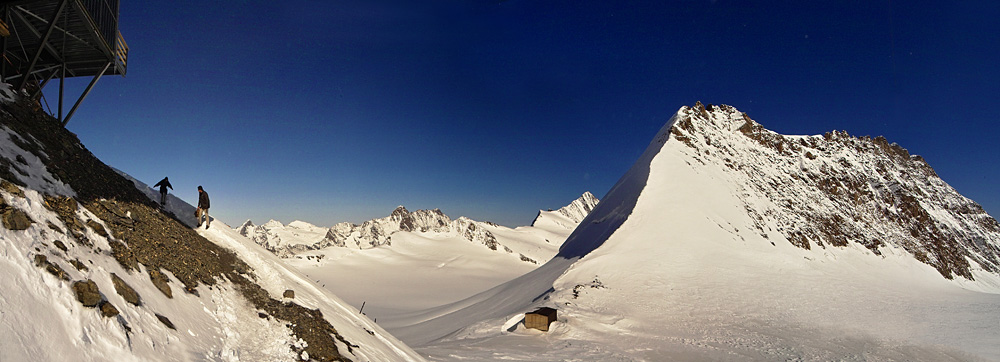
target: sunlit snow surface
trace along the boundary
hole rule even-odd
[[[0,156],[11,159],[21,156],[18,178],[26,184],[23,197],[2,189],[0,195],[6,204],[25,212],[34,223],[25,230],[11,230],[0,226],[0,362],[29,361],[291,361],[303,359],[290,348],[303,345],[283,322],[271,317],[262,318],[231,282],[220,281],[213,286],[198,285],[196,294],[186,293],[178,279],[165,270],[174,298],[168,298],[153,286],[143,265],[139,271],[126,271],[111,255],[108,239],[89,228],[84,229],[85,237],[95,244],[93,248],[81,245],[66,234],[67,227],[55,213],[46,208],[42,193],[61,195],[76,195],[69,186],[56,180],[39,158],[20,148],[10,139],[21,136],[0,125]],[[283,300],[319,310],[345,339],[360,346],[350,352],[342,342],[337,345],[342,354],[354,361],[424,361],[422,357],[328,291],[312,283],[270,253],[238,234],[221,222],[214,222],[211,229],[197,231],[209,240],[232,250],[249,265],[261,286],[277,299],[288,289],[295,290],[295,298]],[[83,307],[70,286],[72,281],[93,279],[105,299],[119,310],[119,315],[105,319],[95,308]],[[111,272],[120,277],[140,295],[141,306],[130,305],[117,293],[111,279]],[[171,195],[166,208],[192,227],[194,208]],[[69,280],[59,279],[34,263],[35,256],[43,256],[66,272]],[[75,215],[81,219],[106,224],[84,208],[79,208]],[[15,96],[6,85],[0,85],[0,101],[6,102]],[[140,182],[137,187],[156,201],[160,195]],[[157,318],[156,314],[165,315],[177,329],[169,328]],[[69,261],[78,261],[87,269],[77,269]]]
[[[977,281],[944,279],[936,270],[897,247],[883,247],[881,257],[860,246],[799,249],[777,235],[762,237],[740,199],[741,185],[721,162],[694,162],[691,148],[668,136],[673,119],[657,135],[647,151],[565,243],[559,256],[529,273],[461,301],[378,320],[392,333],[434,361],[541,361],[802,360],[911,361],[1000,360],[1000,299],[996,274],[974,269]],[[379,300],[381,296],[447,292],[449,286],[477,282],[458,271],[409,287],[388,283],[389,293],[380,286],[379,277],[367,277],[369,300]],[[542,305],[559,309],[559,319],[547,333],[524,329],[520,316]],[[404,257],[387,253],[383,262],[362,262],[387,281],[410,272],[417,266],[406,263]],[[691,110],[684,107],[676,117],[687,116]]]
[[[290,259],[299,271],[219,222],[201,235],[234,251],[253,266],[261,286],[275,296],[285,289],[296,289],[296,302],[321,310],[347,339],[365,346],[351,359],[377,361],[420,360],[400,339],[430,361],[693,361],[697,360],[1000,361],[1000,284],[995,274],[974,270],[977,281],[948,280],[901,249],[886,247],[881,257],[860,246],[801,249],[774,235],[767,240],[757,231],[740,198],[740,185],[721,163],[692,161],[691,148],[668,137],[671,121],[657,134],[647,151],[564,243],[559,255],[538,267],[470,243],[457,244],[433,234],[394,237],[392,246],[358,251],[328,252],[324,260]],[[27,189],[27,199],[1,193],[8,203],[28,212],[36,224],[24,232],[0,229],[0,333],[0,360],[83,361],[225,361],[292,360],[288,328],[257,316],[229,287],[199,287],[199,297],[181,292],[166,300],[141,273],[127,274],[113,259],[72,247],[65,256],[93,261],[87,274],[63,265],[74,280],[91,276],[123,315],[109,320],[78,303],[65,283],[30,263],[36,247],[51,252],[48,242],[56,237],[43,223],[63,224],[42,205],[39,193]],[[559,309],[559,319],[548,333],[524,329],[521,315],[542,305]],[[144,307],[132,308],[115,293],[106,275],[114,271],[144,296]],[[31,168],[39,189],[71,195],[65,187],[47,181],[44,168]],[[189,223],[193,207],[171,198],[167,208]],[[167,315],[179,328],[169,331],[152,313]],[[365,313],[379,325],[359,315],[356,300],[366,301]],[[107,242],[93,233],[86,235],[107,251]],[[24,153],[4,142],[4,154]],[[125,320],[134,332],[126,335],[121,322]],[[159,195],[139,184],[155,200]]]

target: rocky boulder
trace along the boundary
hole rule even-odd
[[[78,300],[86,307],[97,307],[102,299],[100,292],[96,283],[89,279],[85,281],[77,281],[72,284],[72,287],[76,294]]]
[[[123,297],[128,303],[138,306],[141,304],[140,298],[136,291],[123,280],[115,274],[113,272],[111,275],[113,284],[114,284],[117,293]]]

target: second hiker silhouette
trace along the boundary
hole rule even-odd
[[[159,187],[159,191],[161,196],[160,199],[160,204],[161,208],[165,208],[166,197],[168,192],[167,188],[172,189],[172,186],[169,181],[167,176],[152,187]]]

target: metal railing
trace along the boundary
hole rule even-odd
[[[118,24],[119,0],[80,0],[81,4],[93,21],[102,37],[109,43],[114,39],[118,33]]]
[[[115,56],[116,68],[119,69],[119,73],[123,76],[126,74],[129,49],[128,46],[120,32],[118,32],[116,38],[117,40],[115,46]]]

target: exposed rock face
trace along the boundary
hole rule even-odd
[[[43,268],[48,272],[53,275],[61,279],[66,281],[70,280],[68,274],[59,266],[49,261],[45,255],[35,255],[34,260],[36,266]]]
[[[97,307],[102,299],[100,292],[96,283],[89,279],[85,281],[77,281],[72,284],[72,287],[76,294],[78,300],[86,307]]]
[[[140,298],[137,292],[123,280],[115,274],[111,272],[112,281],[117,293],[123,297],[127,302],[138,307],[141,303]]]
[[[10,230],[24,230],[31,226],[33,222],[29,216],[23,211],[7,203],[3,197],[0,197],[0,218],[4,227]],[[3,180],[0,188],[16,197],[24,197],[23,191],[15,185]]]
[[[168,318],[164,316],[159,314],[155,314],[159,321],[169,328],[175,330],[177,330],[175,326]]]
[[[902,248],[919,260],[934,267],[946,278],[958,276],[972,279],[970,262],[989,272],[1000,272],[1000,225],[977,204],[961,195],[941,179],[924,160],[882,137],[853,137],[844,132],[833,131],[820,136],[785,136],[770,131],[731,106],[704,106],[699,103],[681,110],[685,116],[676,123],[671,131],[671,138],[687,145],[694,163],[722,165],[739,189],[746,211],[756,222],[757,231],[763,236],[783,238],[794,245],[804,248],[842,247],[856,242],[878,255],[887,246]]]
[[[118,309],[108,302],[107,301],[100,303],[99,308],[103,316],[108,318],[113,317],[119,314]]]
[[[151,281],[157,289],[161,291],[163,294],[169,298],[172,298],[172,290],[168,284],[169,280],[165,275],[158,270],[154,269],[149,269],[148,273],[149,273]]]
[[[0,213],[2,213],[2,223],[4,227],[10,230],[25,230],[31,226],[33,222],[25,212],[19,209],[12,207],[7,207],[7,205],[0,203]]]
[[[23,191],[16,185],[6,180],[0,180],[0,189],[18,197],[25,197]]]

